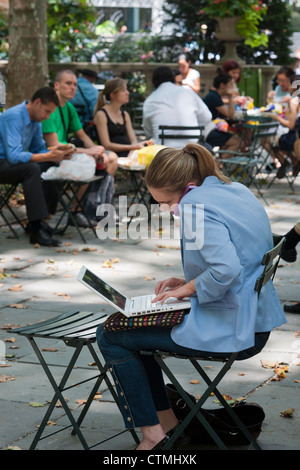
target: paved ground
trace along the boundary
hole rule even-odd
[[[17,448],[27,451],[46,409],[46,405],[53,395],[53,391],[27,339],[10,333],[9,328],[34,323],[75,308],[97,312],[111,312],[112,308],[103,303],[76,280],[78,272],[83,263],[129,294],[151,292],[158,280],[170,275],[181,273],[180,256],[178,249],[178,240],[158,239],[132,240],[116,239],[101,241],[86,229],[87,243],[83,243],[73,227],[67,230],[61,249],[30,246],[27,236],[20,232],[20,240],[13,239],[3,226],[0,231],[0,276],[0,341],[0,425],[0,449]],[[245,396],[249,402],[259,403],[264,409],[266,416],[259,442],[264,450],[300,450],[300,401],[299,397],[300,377],[300,315],[288,314],[286,324],[274,331],[264,350],[257,356],[234,366],[222,384],[222,392],[234,398]],[[263,201],[270,218],[273,231],[282,234],[289,230],[299,217],[300,198],[298,177],[293,194],[284,180],[275,183],[265,194],[268,205]],[[89,444],[123,430],[122,420],[109,392],[104,386],[100,395],[94,402],[81,428]],[[292,265],[281,261],[275,284],[281,301],[292,300],[300,301],[300,259]],[[40,345],[48,350],[43,353],[55,377],[61,376],[73,350],[60,341]],[[70,434],[70,429],[39,442],[38,448],[48,450],[80,450],[81,445],[77,437]],[[195,395],[201,394],[202,385],[189,383],[196,375],[183,361],[177,361],[173,365],[186,389]],[[134,444],[130,433],[125,433],[100,445],[97,449],[116,450],[131,450]],[[66,396],[70,407],[78,414],[82,406],[81,401],[87,398],[91,385],[85,384]],[[96,372],[89,353],[83,353],[73,375],[85,378]],[[52,431],[60,428],[67,422],[62,408],[56,408],[47,430]],[[264,368],[263,364],[287,363],[288,372],[285,378],[278,381],[271,380],[276,376],[274,368]],[[295,411],[291,418],[282,417],[281,412],[294,407]],[[166,234],[167,221],[164,225]]]

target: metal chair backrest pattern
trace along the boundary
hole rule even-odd
[[[160,132],[159,137],[161,140],[161,145],[164,145],[165,139],[175,139],[177,140],[182,139],[186,139],[188,144],[189,139],[198,139],[198,143],[202,143],[204,140],[203,132],[204,130],[204,126],[174,126],[160,125],[159,128]],[[191,134],[187,134],[188,131],[194,131]]]

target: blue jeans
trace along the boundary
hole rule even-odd
[[[211,357],[214,355],[218,357],[228,357],[230,353],[221,354],[198,351],[177,345],[171,338],[171,328],[161,328],[153,327],[122,331],[105,331],[101,324],[97,331],[97,340],[99,347],[113,377],[120,403],[121,410],[126,428],[130,428],[154,425],[159,423],[157,411],[162,411],[170,408],[170,404],[165,387],[161,369],[153,357],[139,354],[141,350],[148,351],[161,350],[189,356]],[[248,358],[260,352],[269,337],[269,333],[258,333],[253,347],[239,354],[239,360]]]

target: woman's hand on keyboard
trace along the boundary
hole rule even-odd
[[[170,278],[169,280],[175,280],[172,282],[181,281],[180,283],[178,282],[176,287],[169,288],[165,291],[161,290],[160,291],[156,297],[151,301],[154,302],[159,302],[164,303],[169,297],[176,298],[181,301],[184,298],[189,297],[193,294],[195,293],[195,281],[193,280],[188,283],[185,282],[187,281],[180,280],[177,278]],[[165,281],[162,282],[167,282],[168,280]],[[165,288],[167,287],[166,285]]]
[[[186,280],[181,278],[172,277],[160,282],[157,285],[155,289],[155,294],[157,295],[165,291],[166,289],[171,290],[177,289],[177,288],[186,284]]]

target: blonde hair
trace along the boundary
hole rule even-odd
[[[115,93],[123,89],[127,84],[126,80],[123,79],[119,77],[114,78],[107,81],[106,82],[103,90],[99,93],[97,102],[94,111],[94,117],[96,113],[96,112],[106,104],[106,102],[111,100],[111,93]]]
[[[187,185],[193,181],[199,187],[203,182],[207,176],[215,176],[225,183],[231,183],[231,180],[220,171],[217,167],[214,159],[210,152],[204,147],[198,144],[188,144],[184,149],[164,148],[158,152],[152,161],[146,173],[146,182],[147,186],[172,192],[179,192],[183,193]]]

